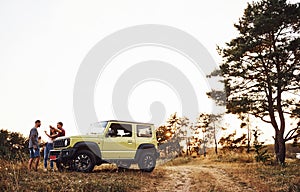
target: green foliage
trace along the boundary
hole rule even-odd
[[[234,132],[230,134],[221,138],[220,139],[218,143],[222,145],[223,150],[228,150],[230,151],[238,149],[243,149],[245,147],[247,139],[246,136],[246,134],[243,134],[241,137],[235,138],[236,134],[236,132]]]
[[[300,77],[299,73],[300,69],[299,61],[300,53],[300,9],[299,4],[287,4],[285,0],[264,0],[247,5],[243,16],[235,26],[240,33],[240,35],[228,43],[226,48],[221,50],[224,62],[221,66],[222,74],[227,88],[227,106],[228,112],[235,113],[251,113],[265,121],[271,123],[275,127],[277,123],[274,117],[277,113],[280,115],[286,111],[295,116],[294,112],[299,108],[299,98],[295,96],[300,86]],[[282,97],[283,92],[289,95],[287,97]],[[265,117],[271,117],[271,121],[265,120]],[[295,95],[290,94],[295,92]]]
[[[0,157],[4,159],[11,160],[21,160],[25,157],[23,156],[28,153],[27,148],[28,144],[28,140],[27,140],[19,133],[15,132],[11,132],[2,129],[1,131],[0,129]]]
[[[224,90],[218,90],[212,89],[211,91],[206,93],[208,97],[209,98],[213,99],[218,106],[225,106],[226,104],[226,91]]]
[[[300,129],[298,125],[297,135],[298,136],[294,138],[292,145],[294,147],[298,147],[296,146],[300,147],[300,142],[299,144],[300,136]]]
[[[171,132],[167,126],[164,125],[159,127],[156,130],[156,134],[158,142],[159,143],[164,143],[171,138]]]
[[[216,133],[220,128],[220,126],[216,124],[218,124],[219,123],[222,116],[221,114],[214,114],[200,113],[197,119],[196,125],[196,129],[200,129],[202,132],[203,136],[202,140],[203,144],[203,149],[204,157],[206,154],[206,145],[209,144],[214,144],[216,154],[218,153],[217,148],[217,138]]]
[[[258,138],[260,134],[260,133],[258,129],[256,129],[253,134],[254,138],[253,146],[255,150],[256,156],[255,154],[255,158],[256,162],[261,162],[265,163],[270,160],[270,155],[268,153],[267,146],[263,146],[264,142],[260,142],[259,143]]]
[[[177,116],[177,113],[175,113],[170,115],[169,119],[167,120],[167,124],[161,126],[156,130],[157,134],[157,138],[159,145],[159,149],[163,151],[165,151],[164,152],[166,156],[175,154],[180,156],[181,152],[181,147],[180,145],[181,137],[184,133],[183,134],[182,127],[187,127],[189,123],[187,118],[183,117],[181,118]]]
[[[246,113],[251,114],[272,125],[276,133],[275,142],[275,146],[282,145],[290,138],[282,139],[284,134],[286,119],[285,114],[289,114],[292,118],[299,118],[300,98],[299,99],[300,79],[300,66],[299,62],[300,54],[300,3],[293,4],[289,3],[285,0],[263,0],[249,3],[238,23],[234,25],[240,34],[225,45],[228,45],[219,51],[224,59],[220,67],[221,69],[226,91],[226,107],[228,113],[237,114]],[[275,150],[280,161],[284,164],[285,156],[285,152],[282,147]],[[219,75],[216,72],[211,75]]]

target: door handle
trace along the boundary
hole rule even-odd
[[[132,140],[128,140],[128,144],[132,144]]]

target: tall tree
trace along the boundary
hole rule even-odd
[[[239,32],[238,36],[229,42],[225,48],[219,51],[224,59],[220,66],[226,89],[226,106],[229,113],[237,114],[240,113],[249,113],[259,118],[263,121],[271,124],[275,131],[275,149],[276,157],[279,163],[284,164],[286,151],[285,142],[297,137],[297,131],[293,132],[285,136],[286,124],[286,118],[290,115],[299,118],[300,67],[299,61],[300,55],[300,3],[293,4],[288,3],[284,0],[261,0],[263,1],[249,3],[238,23],[234,25]]]
[[[208,142],[208,138],[210,137],[210,133],[211,129],[209,126],[210,122],[209,119],[209,115],[205,113],[200,113],[197,119],[197,123],[196,121],[195,127],[196,129],[200,129],[202,132],[202,136],[203,136],[202,140],[203,144],[203,154],[205,158],[206,156],[206,146]]]
[[[189,119],[186,117],[182,117],[179,119],[181,127],[180,128],[181,132],[180,136],[185,140],[186,148],[186,154],[189,155],[189,143],[191,136],[190,132],[191,132],[189,125],[190,125]]]
[[[180,118],[177,114],[176,111],[175,113],[170,115],[170,116],[167,120],[167,125],[166,125],[169,129],[172,134],[172,136],[170,140],[169,141],[171,149],[171,151],[173,151],[180,155],[181,151],[180,143],[181,139],[180,135],[182,134],[180,127],[181,128],[180,122],[181,124]]]
[[[204,156],[206,156],[206,148],[209,143],[213,144],[215,149],[215,152],[217,155],[218,151],[217,132],[220,126],[218,124],[222,116],[219,113],[218,115],[214,114],[200,113],[197,119],[196,125],[195,127],[199,129],[201,129],[203,136],[203,148]]]
[[[251,132],[250,125],[251,127],[250,115],[244,114],[243,113],[239,115],[239,117],[242,121],[241,125],[240,123],[240,128],[247,128],[247,153],[250,153],[250,148],[251,148],[250,144],[251,140]]]
[[[220,120],[222,116],[221,114],[210,114],[209,117],[210,125],[212,129],[213,141],[214,142],[215,154],[218,154],[218,147],[217,134],[217,130],[218,132],[220,128],[219,124],[218,126]]]

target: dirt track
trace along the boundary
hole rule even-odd
[[[204,165],[186,164],[188,165],[172,166],[164,166],[157,168],[163,170],[165,174],[165,179],[157,179],[150,184],[143,187],[141,191],[220,191],[237,192],[241,191],[245,192],[250,192],[255,191],[245,184],[240,182],[235,178],[230,177],[226,172],[219,167],[210,165]]]

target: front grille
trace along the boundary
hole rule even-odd
[[[57,139],[53,142],[54,144],[54,148],[66,147],[67,146],[70,144],[70,140],[68,139]]]

